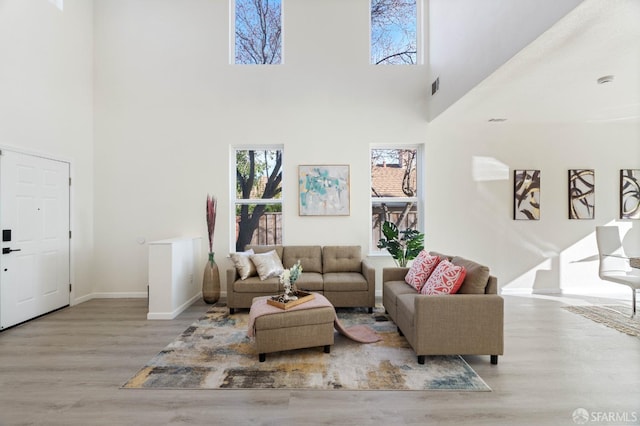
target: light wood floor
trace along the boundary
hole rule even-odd
[[[563,303],[552,298],[505,296],[505,354],[496,366],[490,365],[488,357],[465,357],[469,363],[494,391],[490,392],[433,392],[331,391],[235,390],[207,391],[124,390],[118,388],[153,356],[207,310],[207,305],[198,302],[174,321],[146,321],[146,299],[113,299],[93,300],[52,314],[0,333],[0,425],[257,425],[261,424],[296,425],[312,424],[359,425],[431,424],[438,425],[573,425],[573,411],[583,407],[591,413],[619,413],[637,421],[624,423],[592,422],[588,424],[640,424],[640,338],[631,337],[560,309]]]

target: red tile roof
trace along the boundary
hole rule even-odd
[[[402,191],[402,187],[405,170],[406,169],[395,166],[374,166],[371,171],[372,175],[372,196],[385,197],[406,197],[409,196]],[[411,184],[412,188],[416,189],[416,180],[415,173],[411,173]]]

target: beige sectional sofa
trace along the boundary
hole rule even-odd
[[[269,245],[265,246],[246,246],[247,250],[251,249],[257,254],[275,250],[282,262],[284,268],[289,268],[299,261],[304,269],[295,285],[301,290],[306,290],[323,294],[335,307],[368,307],[370,313],[375,305],[375,269],[362,258],[360,246],[294,246]],[[242,280],[234,266],[226,269],[227,289],[227,302],[232,315],[237,308],[250,308],[254,297],[273,295],[283,292],[283,287],[277,276],[261,280],[259,276],[252,276]]]
[[[449,295],[421,295],[403,279],[410,268],[383,268],[383,304],[387,313],[397,326],[399,333],[403,334],[416,353],[420,364],[424,363],[426,355],[491,355],[491,364],[497,364],[499,355],[503,354],[503,340],[504,302],[502,297],[497,294],[497,278],[491,275],[487,267],[459,256],[448,256],[433,252],[431,253],[448,259],[455,265],[466,267],[466,277],[457,293]]]

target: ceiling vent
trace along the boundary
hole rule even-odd
[[[603,84],[611,82],[614,80],[614,76],[612,75],[605,75],[607,76],[603,76],[597,79],[597,83],[599,84]]]
[[[433,81],[432,86],[432,97],[439,89],[439,77],[438,77]]]

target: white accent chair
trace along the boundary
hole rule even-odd
[[[625,254],[620,237],[618,227],[614,226],[596,226],[596,237],[599,254],[599,276],[601,279],[628,286],[632,291],[632,319],[636,314],[636,292],[640,287],[640,269],[633,270],[630,265],[630,259]]]

